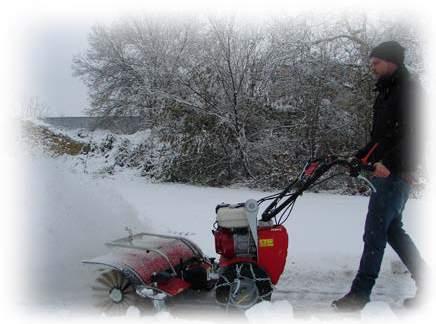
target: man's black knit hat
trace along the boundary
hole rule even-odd
[[[398,42],[394,41],[388,41],[380,44],[373,49],[370,54],[370,57],[376,57],[381,59],[387,61],[397,64],[399,66],[403,64],[404,60],[404,55],[405,49]]]

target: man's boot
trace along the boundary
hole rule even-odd
[[[332,306],[338,311],[347,312],[355,311],[359,311],[363,309],[366,304],[370,301],[370,296],[372,288],[375,283],[375,277],[364,274],[358,272],[352,283],[351,287],[350,292],[341,298],[332,302]]]
[[[350,312],[359,311],[363,309],[366,304],[370,301],[369,297],[365,294],[361,294],[351,291],[341,298],[332,302],[332,307],[341,312]]]

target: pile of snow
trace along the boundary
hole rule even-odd
[[[23,302],[37,303],[52,305],[63,305],[78,297],[77,292],[88,293],[90,276],[80,261],[106,252],[105,242],[127,235],[126,226],[136,232],[144,229],[137,216],[137,211],[117,192],[80,173],[73,173],[65,168],[61,161],[35,155],[24,170],[26,182],[21,195],[22,216],[19,220],[19,227],[25,239],[22,241],[23,267],[26,273],[22,275],[27,282],[25,291],[32,293],[23,295]]]

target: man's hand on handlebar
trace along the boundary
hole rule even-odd
[[[390,172],[383,163],[379,162],[375,162],[377,163],[374,163],[374,167],[373,176],[378,177],[386,178],[387,177],[390,175]]]

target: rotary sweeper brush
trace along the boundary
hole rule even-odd
[[[216,219],[212,232],[214,236],[216,253],[220,256],[218,262],[204,255],[198,246],[187,238],[147,233],[130,234],[126,237],[105,244],[112,248],[110,253],[83,262],[87,264],[96,264],[103,268],[102,272],[92,288],[98,300],[97,306],[106,314],[123,314],[131,304],[141,309],[146,307],[143,298],[151,300],[155,310],[161,309],[168,298],[181,294],[190,289],[208,291],[214,289],[216,302],[226,308],[237,308],[246,309],[263,300],[270,300],[273,290],[285,268],[288,245],[288,235],[283,223],[289,218],[296,200],[304,191],[347,171],[350,176],[362,178],[374,190],[369,180],[359,174],[363,170],[372,170],[371,166],[363,165],[356,159],[345,159],[329,156],[327,157],[308,161],[301,174],[281,192],[257,200],[251,199],[243,203],[233,204],[221,204],[216,207]],[[336,165],[342,167],[339,173],[323,176]],[[259,206],[266,202],[270,203],[258,218]]]

